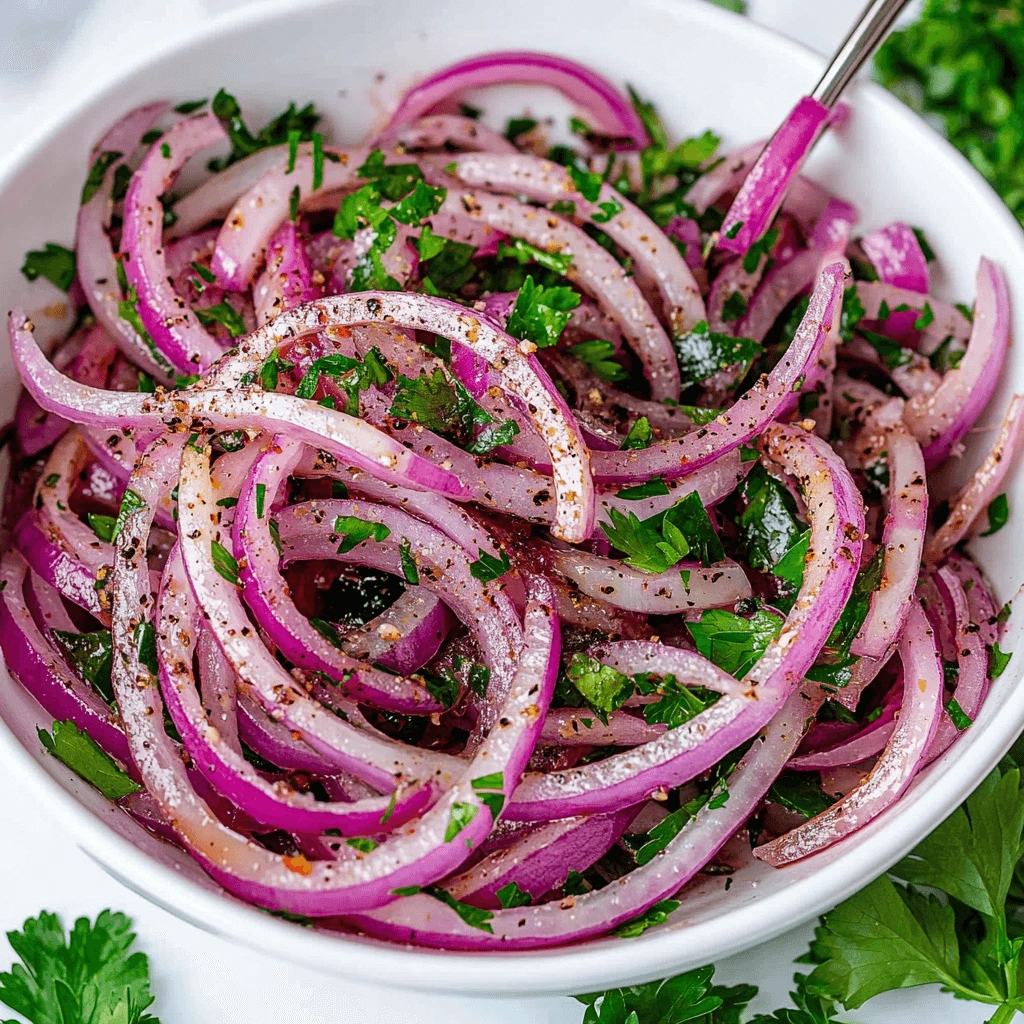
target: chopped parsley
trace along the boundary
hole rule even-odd
[[[654,574],[663,574],[689,554],[706,566],[725,560],[725,551],[698,493],[694,491],[688,494],[669,509],[641,521],[632,511],[625,514],[615,508],[608,508],[610,521],[599,524],[614,549],[624,552],[623,562],[643,571]]]
[[[311,102],[300,109],[293,103],[254,134],[247,127],[241,116],[241,109],[235,97],[221,88],[212,101],[211,110],[221,123],[227,133],[231,147],[228,157],[210,160],[208,166],[211,171],[217,172],[245,157],[263,149],[288,143],[290,133],[297,132],[300,141],[310,141],[320,117]]]
[[[117,800],[142,789],[86,732],[80,731],[73,721],[53,721],[52,734],[41,728],[37,730],[37,735],[47,751],[92,785],[107,799]]]
[[[408,539],[403,537],[399,547],[401,564],[405,581],[410,585],[415,586],[420,584],[420,578],[418,568],[411,547],[411,543]]]
[[[453,802],[450,811],[450,815],[444,838],[444,842],[450,842],[473,821],[479,811],[478,805],[470,803]]]
[[[377,348],[371,348],[361,360],[336,353],[321,357],[313,361],[301,380],[296,391],[296,397],[310,400],[316,392],[321,375],[333,378],[339,387],[348,396],[344,411],[351,415],[358,415],[360,392],[374,386],[382,387],[394,379],[394,374]]]
[[[789,770],[782,773],[769,790],[768,799],[807,819],[813,818],[827,810],[837,801],[822,790],[819,773],[813,772],[793,771]]]
[[[890,370],[896,369],[908,364],[913,361],[913,353],[902,347],[895,341],[884,335],[861,328],[860,333],[877,352],[885,366]]]
[[[687,626],[699,653],[727,672],[738,678],[742,678],[760,658],[769,644],[780,632],[783,622],[783,618],[757,607],[751,617],[747,618],[723,609],[709,609],[704,611],[699,622],[686,622]]]
[[[470,572],[473,577],[485,584],[498,579],[511,570],[512,566],[507,554],[502,548],[497,558],[489,554],[482,549],[478,549],[478,559],[470,564]]]
[[[239,567],[236,558],[222,545],[216,541],[211,541],[211,555],[214,568],[220,576],[235,586],[239,586],[238,571]]]
[[[272,392],[276,390],[281,372],[287,372],[293,368],[293,364],[289,361],[282,358],[279,354],[278,348],[275,347],[263,362],[258,373],[259,382],[264,391]]]
[[[247,334],[247,327],[241,314],[228,301],[224,300],[216,304],[208,307],[193,307],[193,311],[201,324],[208,327],[218,323],[227,329],[232,338],[237,338]]]
[[[549,347],[557,343],[574,310],[582,300],[579,293],[566,286],[545,287],[535,283],[532,276],[527,276],[520,290],[506,326],[507,332],[514,337],[535,343],[538,348]]]
[[[339,554],[347,553],[363,542],[370,540],[382,542],[390,535],[391,531],[384,523],[363,520],[355,516],[337,516],[333,528],[333,532],[343,539],[337,549]]]
[[[990,536],[1002,529],[1008,521],[1009,515],[1008,497],[1006,493],[1001,493],[992,500],[987,508],[988,529],[981,533],[980,536]]]
[[[573,256],[541,249],[519,238],[514,238],[510,244],[499,242],[497,253],[497,259],[511,258],[524,265],[532,261],[559,274],[566,274],[573,262]]]
[[[663,477],[657,476],[640,485],[624,488],[617,492],[616,497],[626,500],[640,500],[652,497],[666,495],[671,493]]]
[[[106,173],[112,165],[122,158],[123,153],[115,151],[104,151],[99,154],[97,158],[91,166],[82,190],[80,202],[83,206],[89,202],[102,186]]]
[[[655,904],[643,914],[621,925],[614,930],[613,934],[619,937],[626,938],[637,937],[650,928],[665,922],[671,914],[681,905],[679,900],[667,899]]]
[[[113,705],[115,701],[111,678],[113,659],[113,648],[110,630],[81,633],[53,629],[50,633],[59,650],[81,680],[91,686],[108,704]]]
[[[514,880],[498,889],[495,894],[504,909],[516,908],[529,905],[532,901],[532,897],[528,892],[524,892]]]
[[[691,331],[673,338],[673,343],[680,369],[682,388],[701,383],[723,369],[741,363],[745,372],[756,357],[763,352],[762,345],[751,339],[739,338],[711,332],[706,321],[700,321]]]
[[[615,348],[612,342],[598,339],[590,339],[571,346],[569,352],[583,363],[592,374],[605,382],[614,383],[628,379],[630,373],[614,358]]]
[[[796,502],[789,490],[759,463],[752,468],[741,488],[741,493],[746,502],[744,510],[737,516],[736,523],[740,539],[751,567],[760,571],[769,571],[779,564],[806,531],[806,527],[796,516]]]
[[[44,277],[64,292],[68,292],[76,277],[76,257],[75,252],[55,243],[46,242],[43,250],[32,250],[27,252],[20,272],[31,282],[40,277]]]
[[[647,417],[641,416],[632,423],[620,446],[620,450],[643,450],[650,446],[654,439],[654,434]]]
[[[566,670],[566,677],[573,686],[584,698],[589,706],[604,716],[622,706],[629,697],[633,695],[635,688],[631,678],[610,666],[604,664],[582,652],[575,652]]]

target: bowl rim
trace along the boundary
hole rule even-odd
[[[767,941],[830,909],[891,866],[962,802],[1009,748],[1024,725],[1024,685],[1011,687],[1001,715],[986,725],[982,739],[960,745],[956,759],[945,757],[930,768],[929,775],[941,774],[941,785],[932,784],[893,819],[891,810],[872,823],[862,841],[805,879],[698,924],[682,922],[631,940],[629,958],[615,956],[622,940],[596,939],[579,946],[534,951],[474,953],[441,951],[295,927],[227,895],[207,889],[150,856],[106,825],[36,762],[0,716],[0,758],[70,831],[79,847],[106,872],[154,904],[212,934],[330,974],[395,987],[450,994],[504,997],[568,994],[654,979],[722,958]],[[218,16],[128,64],[115,76],[37,123],[0,165],[0,194],[10,185],[25,163],[66,126],[148,66],[198,44],[301,11],[348,6],[361,0],[265,0]],[[942,161],[973,184],[1024,259],[1024,238],[1020,226],[986,181],[953,146],[886,90],[863,80],[854,89],[857,104],[876,109],[903,131],[922,139]],[[641,0],[647,6],[665,11],[681,24],[694,20],[739,34],[806,68],[809,78],[825,66],[821,55],[786,36],[700,0]]]

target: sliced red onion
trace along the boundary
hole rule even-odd
[[[642,148],[648,144],[648,136],[643,123],[627,99],[609,82],[590,68],[562,56],[528,51],[507,51],[484,54],[465,59],[429,76],[408,92],[374,141],[376,146],[390,150],[402,136],[401,129],[429,113],[447,100],[466,90],[501,84],[530,84],[551,87],[561,92],[580,106],[592,131],[612,139],[627,141],[631,147]]]
[[[881,659],[890,654],[904,627],[907,615],[912,604],[920,568],[927,524],[928,498],[924,461],[919,444],[900,426],[887,432],[875,442],[871,452],[887,459],[889,476],[888,505],[881,543],[885,552],[880,586],[871,596],[867,617],[850,647],[852,655]]]
[[[1011,400],[993,447],[967,485],[949,500],[949,516],[927,542],[924,553],[925,561],[933,564],[941,562],[953,547],[969,534],[978,517],[997,495],[1018,450],[1024,433],[1024,396],[1015,395]]]
[[[469,186],[520,196],[546,204],[568,200],[574,204],[573,221],[596,225],[634,259],[634,273],[648,294],[653,290],[660,294],[665,320],[673,334],[686,332],[707,316],[699,287],[687,263],[662,230],[642,211],[608,184],[602,184],[597,199],[588,202],[563,166],[528,154],[513,155],[471,154],[460,156],[445,165],[445,171]]]
[[[711,859],[753,812],[799,743],[809,719],[815,714],[820,699],[798,691],[789,699],[740,762],[728,781],[729,800],[716,808],[705,805],[663,851],[619,881],[580,896],[549,902],[540,906],[495,910],[485,930],[467,925],[453,910],[425,894],[406,897],[382,909],[352,917],[352,924],[377,937],[448,949],[522,949],[557,945],[600,935],[639,915],[659,901],[672,896]]]
[[[913,230],[905,223],[897,222],[863,236],[861,246],[873,265],[882,283],[922,294],[929,293],[929,274],[927,262],[917,237]]]
[[[136,777],[127,744],[116,714],[89,686],[80,681],[54,649],[36,624],[23,596],[29,566],[19,553],[8,550],[0,564],[0,580],[4,584],[0,599],[0,645],[8,669],[55,720],[71,720],[80,730],[89,734],[103,749],[123,763],[129,772]]]
[[[706,287],[707,271],[702,252],[702,238],[699,225],[692,219],[674,216],[665,229],[665,233],[669,238],[683,244],[685,248],[684,258],[696,281],[702,286],[702,290]]]
[[[41,520],[37,512],[30,510],[22,516],[15,528],[13,536],[14,545],[34,571],[70,601],[90,612],[102,622],[109,621],[109,613],[96,587],[97,575],[73,553],[67,551],[52,535],[54,528]]]
[[[807,502],[811,531],[808,559],[800,592],[778,636],[767,647],[763,656],[744,677],[743,693],[735,694],[734,680],[695,653],[682,651],[672,657],[685,658],[688,669],[672,672],[683,684],[704,686],[722,692],[724,696],[694,719],[641,747],[577,769],[524,777],[505,816],[513,820],[543,820],[613,810],[639,802],[659,788],[677,786],[705,770],[759,731],[786,700],[820,651],[848,599],[860,562],[864,515],[859,493],[845,466],[826,443],[799,430],[775,424],[766,431],[759,445],[767,456],[800,481]]]
[[[791,183],[798,173],[804,160],[828,122],[830,109],[811,97],[802,97],[764,149],[747,175],[722,225],[718,244],[721,248],[742,255],[765,233],[782,204]]]
[[[287,785],[268,782],[247,762],[240,752],[224,741],[220,729],[209,721],[200,699],[191,667],[199,616],[191,598],[180,555],[176,547],[165,570],[159,598],[156,626],[161,692],[186,750],[209,783],[233,804],[264,825],[294,832],[320,832],[328,828],[337,828],[345,835],[378,834],[381,818],[389,809],[389,797],[382,796],[352,803],[317,802],[312,795],[297,792]],[[429,787],[422,787],[398,798],[392,806],[391,821],[395,828],[422,811],[430,799]]]
[[[591,465],[595,481],[602,483],[633,483],[646,481],[653,475],[662,475],[669,478],[688,475],[744,444],[765,428],[811,370],[826,339],[838,326],[844,288],[845,266],[841,263],[831,263],[821,271],[807,311],[789,349],[769,375],[762,378],[728,410],[708,424],[680,438],[659,443],[640,451],[592,452]]]
[[[540,743],[557,746],[616,746],[635,747],[660,737],[666,731],[666,726],[661,724],[648,724],[644,719],[622,711],[616,711],[609,714],[607,723],[603,722],[588,708],[559,708],[549,711],[540,736]]]
[[[456,900],[487,909],[498,909],[502,905],[496,895],[499,889],[515,881],[520,890],[536,899],[565,883],[569,871],[582,872],[606,854],[620,837],[635,814],[635,807],[610,815],[596,815],[548,823],[530,831],[518,841],[491,854],[445,884],[445,888]]]
[[[211,268],[221,285],[229,290],[244,291],[252,281],[272,237],[289,216],[289,208],[294,188],[299,188],[300,208],[315,197],[346,188],[357,187],[360,180],[357,170],[365,161],[369,150],[331,151],[332,158],[324,160],[321,185],[313,190],[313,159],[308,144],[303,144],[291,172],[283,161],[276,162],[253,186],[237,199],[225,218],[219,234]]]
[[[915,601],[909,612],[905,631],[899,645],[904,677],[904,698],[897,726],[877,763],[862,783],[828,810],[781,837],[754,850],[755,856],[777,868],[825,849],[861,828],[898,800],[923,765],[929,745],[936,733],[942,712],[943,671],[934,635],[920,606]]]
[[[209,450],[187,445],[183,453],[178,505],[182,555],[192,591],[208,625],[239,680],[250,688],[268,714],[298,732],[311,747],[384,793],[413,783],[449,785],[461,763],[457,758],[410,747],[388,739],[374,737],[323,709],[302,689],[260,641],[246,615],[237,587],[214,569],[214,545],[231,539],[211,517],[217,518],[209,477]]]
[[[95,162],[104,153],[120,154],[108,164],[102,182],[91,198],[79,207],[76,235],[77,276],[85,297],[97,320],[131,361],[163,381],[168,379],[170,368],[158,353],[154,353],[129,322],[119,316],[119,304],[122,299],[113,247],[107,234],[113,210],[112,188],[114,176],[140,144],[142,137],[168,108],[167,102],[155,102],[132,110],[113,125],[92,151],[90,159]]]
[[[725,196],[738,191],[765,146],[765,140],[759,140],[744,148],[728,154],[698,178],[685,195],[685,200],[701,215]]]
[[[753,596],[750,583],[741,566],[730,560],[705,569],[700,563],[683,562],[662,574],[650,574],[627,565],[619,560],[606,558],[573,548],[562,549],[551,545],[539,545],[536,549],[545,564],[574,583],[582,593],[621,609],[649,614],[673,614],[705,608],[730,606],[738,600]]]
[[[961,349],[970,338],[972,326],[961,310],[955,306],[930,296],[924,301],[919,293],[878,282],[857,281],[856,286],[858,296],[865,309],[864,321],[883,334],[890,334],[888,326],[893,314],[886,320],[877,320],[883,301],[892,312],[902,305],[909,306],[914,313],[915,322],[923,310],[926,301],[933,311],[934,319],[923,329],[914,331],[918,350],[926,355],[938,348],[951,335],[957,349]]]
[[[593,297],[616,322],[641,362],[655,400],[679,398],[678,364],[668,336],[634,280],[622,274],[621,268],[612,256],[579,228],[553,213],[539,214],[537,208],[513,198],[458,187],[453,183],[439,212],[476,220],[547,251],[572,256],[573,261],[566,276]],[[445,175],[432,180],[449,180]]]
[[[392,889],[403,885],[432,883],[459,865],[470,853],[466,838],[476,843],[490,830],[493,820],[490,807],[475,790],[471,781],[501,770],[501,790],[506,796],[532,749],[554,685],[558,661],[558,633],[549,605],[532,602],[527,621],[529,638],[513,690],[505,709],[508,726],[497,729],[482,745],[464,778],[409,832],[402,833],[370,852],[341,861],[315,861],[272,854],[221,825],[189,784],[185,771],[162,727],[158,692],[150,675],[139,663],[132,637],[134,615],[149,602],[141,585],[145,568],[137,540],[133,556],[123,557],[131,535],[148,531],[148,514],[145,507],[129,515],[115,564],[115,687],[134,755],[159,810],[170,821],[188,850],[215,878],[236,894],[266,906],[298,913],[325,915],[382,905],[392,898]],[[456,802],[477,808],[468,824],[458,834],[459,842],[444,841]],[[131,482],[143,496],[150,490],[145,476],[137,471]]]
[[[491,674],[490,690],[502,697],[511,683],[515,661],[522,639],[516,612],[500,583],[491,587],[479,582],[469,569],[475,555],[453,544],[439,531],[398,510],[369,502],[333,499],[288,506],[277,515],[284,563],[313,559],[337,559],[366,565],[401,575],[400,541],[409,540],[409,553],[422,568],[420,584],[440,595],[475,636]],[[363,543],[349,552],[335,551],[340,538],[332,531],[338,516],[354,516],[365,521],[383,523],[391,534],[385,542]]]
[[[949,567],[941,567],[935,574],[937,584],[953,610],[955,621],[955,644],[958,675],[953,699],[961,712],[972,722],[976,719],[986,695],[988,687],[988,655],[978,629],[972,622],[967,596],[960,580]],[[936,733],[926,754],[926,763],[930,763],[948,749],[957,739],[961,727],[955,724],[948,710],[942,712]]]
[[[460,115],[446,114],[436,114],[419,118],[415,123],[405,126],[398,133],[393,147],[404,152],[435,149],[452,146],[462,150],[504,154],[515,154],[519,152],[515,146],[503,136],[476,119]]]
[[[987,647],[999,639],[1000,630],[996,614],[996,606],[988,585],[977,566],[967,557],[954,550],[950,552],[947,561],[947,566],[961,582],[968,599],[971,620],[978,628],[978,634],[983,644]]]
[[[787,763],[787,768],[799,771],[824,771],[859,763],[879,753],[886,747],[895,728],[900,705],[899,693],[895,688],[877,718],[866,726],[833,746],[794,757]]]
[[[183,417],[205,419],[219,429],[236,429],[239,424],[257,420],[269,431],[282,431],[326,450],[382,479],[398,482],[412,489],[427,488],[462,497],[467,489],[453,474],[420,458],[364,421],[285,394],[269,393],[252,386],[234,387],[225,392],[212,389],[132,394],[100,391],[70,381],[47,363],[34,340],[30,323],[19,310],[8,319],[13,353],[24,383],[42,407],[87,425],[163,429],[166,423],[180,423]],[[292,314],[282,314],[263,330],[272,330]]]
[[[578,542],[588,537],[593,530],[594,502],[587,450],[567,405],[534,355],[532,343],[515,341],[487,319],[483,319],[455,303],[425,295],[401,292],[367,292],[325,298],[281,315],[239,343],[240,356],[253,362],[264,360],[277,345],[331,325],[346,326],[369,323],[381,323],[439,334],[483,357],[500,376],[502,388],[523,402],[537,431],[548,446],[553,469],[556,504],[553,533],[568,542]],[[307,403],[305,420],[312,420],[318,407]],[[355,464],[384,480],[379,468]],[[287,396],[265,395],[262,401],[279,400]],[[382,438],[367,423],[353,421]],[[413,459],[412,453],[398,447],[405,459]],[[226,384],[231,377],[216,382]]]
[[[344,683],[346,691],[375,706],[400,713],[428,714],[443,711],[442,706],[432,698],[421,681],[393,676],[364,664],[326,641],[294,604],[278,567],[280,556],[270,529],[271,517],[277,494],[301,456],[301,446],[296,442],[279,442],[269,447],[258,459],[241,492],[234,522],[233,545],[239,556],[239,576],[247,604],[257,622],[290,661],[301,668],[324,673],[338,683]],[[328,522],[321,516],[326,534],[330,532],[334,519]]]
[[[253,299],[256,311],[257,326],[262,326],[273,316],[319,297],[323,290],[314,285],[311,265],[294,223],[286,220],[268,243],[266,265],[253,290]]]
[[[995,390],[1010,341],[1010,311],[1008,286],[1003,270],[983,256],[979,264],[976,287],[976,303],[973,327],[966,352],[958,367],[947,372],[940,387],[931,394],[915,396],[906,404],[905,418],[909,429],[922,444],[926,465],[930,470],[947,457],[979,417]]]
[[[166,229],[167,239],[177,239],[198,231],[213,222],[225,220],[239,196],[253,188],[262,177],[276,167],[286,165],[289,150],[285,144],[260,150],[232,164],[225,169],[209,177],[193,190],[176,201],[174,208],[177,220]]]
[[[161,137],[159,143],[154,145],[133,177],[125,201],[123,236],[126,254],[125,269],[128,280],[137,289],[139,314],[157,349],[181,372],[203,371],[223,353],[220,347],[198,320],[186,302],[174,290],[168,280],[162,238],[164,208],[159,197],[168,191],[180,170],[192,155],[224,139],[225,133],[217,118],[210,114],[180,122]]]
[[[828,251],[834,247],[844,247],[850,231],[858,218],[857,209],[840,200],[830,200],[818,222],[811,240],[811,247],[796,254],[789,261],[781,261],[767,272],[751,301],[746,315],[735,327],[736,336],[762,341],[791,301],[812,286]]]

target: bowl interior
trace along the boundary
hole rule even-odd
[[[43,281],[29,288],[18,273],[23,252],[51,239],[69,245],[89,147],[114,117],[143,100],[210,96],[222,85],[238,96],[250,124],[259,125],[290,100],[313,100],[324,113],[327,138],[355,143],[417,76],[466,55],[492,49],[527,48],[564,52],[653,99],[675,138],[716,130],[727,148],[764,136],[818,77],[821,60],[794,44],[699,0],[636,0],[627,7],[611,0],[532,0],[483,7],[475,0],[339,0],[256,7],[237,12],[191,43],[138,68],[109,90],[46,126],[25,146],[0,185],[0,293],[6,301],[49,310],[33,318],[55,330],[67,319],[58,293]],[[19,776],[65,819],[88,851],[126,884],[201,927],[331,972],[389,984],[465,993],[571,993],[662,976],[762,942],[835,904],[904,854],[975,787],[1024,726],[1024,693],[1018,685],[1024,663],[1015,658],[994,688],[975,726],[915,784],[896,808],[837,848],[779,872],[751,863],[734,875],[728,891],[721,877],[699,876],[671,921],[635,940],[599,940],[571,949],[535,953],[474,955],[427,952],[346,936],[325,935],[285,924],[223,895],[187,857],[146,834],[43,751],[34,731],[47,717],[5,671],[0,671],[0,749]],[[862,230],[900,218],[923,228],[939,257],[932,290],[942,298],[973,302],[976,261],[982,253],[1001,263],[1010,277],[1018,336],[1024,323],[1024,235],[992,191],[948,145],[898,103],[873,86],[861,86],[850,97],[856,112],[839,137],[826,137],[808,164],[807,174],[860,207]],[[1021,528],[1014,519],[1008,528],[974,547],[1002,602],[1014,597],[1023,575],[1013,548]],[[565,103],[546,92],[502,88],[478,97],[496,127],[510,114],[565,115]],[[1013,351],[984,427],[996,425],[1010,393],[1024,385],[1024,361]],[[0,405],[9,414],[17,394],[7,347],[0,354]],[[969,440],[967,456],[948,476],[967,476],[992,436],[981,430]],[[1024,507],[1024,478],[1009,484],[1011,511]],[[1017,647],[1017,625],[1012,618],[1006,648]]]

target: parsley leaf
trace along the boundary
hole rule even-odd
[[[76,277],[76,257],[75,252],[55,243],[46,242],[43,250],[32,250],[27,252],[20,272],[31,282],[41,276],[46,278],[63,291],[68,292]]]
[[[893,370],[908,364],[913,361],[913,353],[902,347],[895,341],[883,335],[868,330],[860,329],[860,333],[878,353],[883,363],[888,369]]]
[[[499,242],[497,253],[497,259],[511,258],[524,265],[532,261],[559,274],[566,274],[573,262],[573,256],[541,249],[519,238],[514,238],[510,244]]]
[[[571,312],[580,304],[581,294],[566,286],[544,287],[535,283],[532,276],[527,276],[519,292],[506,326],[507,333],[522,340],[533,341],[540,349],[556,344],[571,317]]]
[[[650,908],[643,914],[621,925],[614,930],[613,934],[622,938],[630,938],[637,937],[650,928],[664,923],[673,912],[681,905],[679,901],[671,899],[667,899],[659,902]]]
[[[634,693],[634,684],[630,677],[584,653],[576,651],[566,669],[567,678],[592,708],[606,714],[616,710]]]
[[[216,541],[211,541],[211,554],[213,565],[218,574],[230,583],[239,586],[238,569],[238,563],[234,556],[222,545]]]
[[[485,584],[498,579],[511,570],[512,566],[507,554],[503,549],[499,551],[500,557],[497,558],[489,554],[482,549],[478,549],[478,560],[470,563],[470,571],[472,576]]]
[[[621,489],[617,492],[616,497],[626,500],[640,500],[651,497],[666,495],[671,493],[663,477],[658,476],[652,478],[643,484]]]
[[[475,804],[458,802],[454,802],[451,806],[448,825],[447,824],[444,841],[450,842],[473,821],[479,811],[479,806]]]
[[[488,454],[496,448],[510,443],[519,433],[519,428],[515,420],[503,420],[499,425],[486,427],[474,440],[465,446],[465,450],[471,454],[481,456]]]
[[[86,205],[100,189],[108,169],[124,155],[120,152],[114,151],[102,151],[91,166],[82,190],[80,201],[80,205]]]
[[[755,358],[764,350],[759,343],[751,339],[739,338],[711,332],[706,321],[700,321],[691,331],[673,338],[673,343],[680,369],[682,387],[685,388],[702,382],[721,370],[736,364],[743,364],[745,372]]]
[[[755,569],[768,572],[783,559],[807,529],[796,517],[796,502],[786,487],[759,463],[754,466],[744,482],[741,492],[747,507],[737,516],[736,524],[748,563]]]
[[[989,536],[994,534],[1005,526],[1009,517],[1008,499],[1006,493],[1001,493],[992,500],[987,509],[988,529],[981,533],[980,536]]]
[[[782,618],[759,607],[749,619],[723,609],[710,609],[703,611],[700,621],[685,623],[699,653],[736,678],[742,678],[760,658],[768,645],[780,632],[783,622]]]
[[[714,528],[712,521],[697,492],[691,492],[669,509],[641,521],[633,512],[624,513],[615,508],[608,508],[610,521],[599,524],[613,547],[624,553],[624,562],[643,571],[655,574],[664,573],[692,551],[705,566],[724,560],[725,552]]]
[[[620,450],[643,450],[650,446],[655,438],[647,416],[641,416],[631,425],[620,446]]]
[[[341,555],[352,550],[359,544],[371,539],[377,542],[382,542],[390,536],[391,531],[385,524],[373,521],[366,521],[354,516],[338,516],[334,522],[333,532],[342,538],[337,552]]]
[[[614,383],[627,379],[630,373],[614,358],[615,348],[612,342],[598,339],[591,339],[576,344],[570,347],[569,352],[583,363],[591,373],[605,382]]]
[[[348,395],[345,411],[351,415],[358,415],[358,397],[360,392],[372,386],[382,387],[394,379],[394,375],[378,348],[371,348],[361,360],[336,353],[321,357],[313,361],[301,380],[296,390],[296,397],[310,400],[316,392],[321,375],[334,378],[339,387]]]
[[[582,1024],[680,1024],[687,1021],[696,1024],[739,1024],[744,1009],[757,993],[756,987],[748,985],[729,987],[713,985],[714,966],[705,966],[665,980],[574,997],[586,1006]]]
[[[290,371],[294,365],[289,361],[282,358],[279,354],[277,347],[275,347],[261,365],[258,376],[261,387],[266,391],[275,391],[278,385],[280,373]]]
[[[808,819],[822,813],[835,803],[835,799],[822,790],[818,773],[798,771],[784,771],[769,789],[768,799]]]
[[[108,704],[113,705],[115,700],[111,679],[113,660],[113,648],[110,630],[81,633],[54,629],[49,632],[58,648],[80,679],[89,684]]]
[[[506,909],[519,907],[529,905],[532,901],[532,897],[528,892],[524,892],[515,881],[513,881],[500,888],[495,893],[502,907]]]
[[[96,788],[107,799],[116,800],[142,789],[86,732],[80,731],[75,723],[69,721],[54,721],[51,734],[42,729],[36,731],[46,750]]]
[[[20,960],[10,972],[0,973],[0,1001],[35,1024],[74,1024],[86,1020],[93,1024],[159,1024],[158,1019],[144,1012],[154,1002],[149,987],[149,963],[144,953],[130,951],[136,936],[131,932],[132,922],[125,915],[103,910],[92,925],[87,918],[79,918],[67,936],[57,915],[46,912],[25,921],[21,930],[8,932],[8,939]]]
[[[320,117],[311,102],[299,110],[292,102],[285,110],[270,121],[254,135],[245,124],[241,116],[241,108],[234,96],[220,89],[212,101],[211,110],[221,123],[228,135],[231,149],[227,157],[208,161],[209,170],[216,172],[259,150],[287,143],[291,132],[298,132],[298,138],[303,141],[310,141]]]
[[[420,578],[415,558],[411,549],[411,543],[407,538],[403,538],[400,547],[400,557],[403,574],[406,582],[413,586],[419,585]]]
[[[227,329],[232,338],[237,338],[245,335],[247,330],[244,320],[239,313],[229,302],[225,300],[208,307],[193,307],[193,311],[200,323],[207,327],[219,324]]]
[[[413,192],[417,184],[423,181],[423,173],[416,163],[387,164],[385,155],[382,150],[376,149],[371,152],[364,163],[357,169],[357,173],[363,178],[374,182],[381,195],[391,201],[397,201]]]

